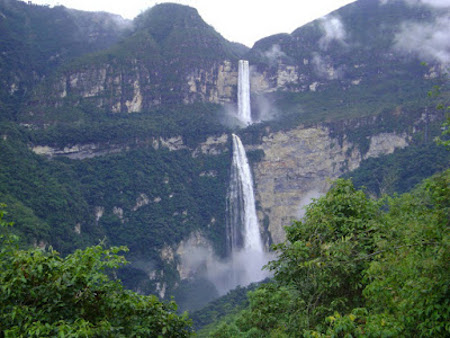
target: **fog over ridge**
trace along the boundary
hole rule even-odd
[[[450,64],[450,17],[440,17],[434,22],[423,23],[419,22],[404,22],[401,27],[401,31],[396,35],[394,49],[401,52],[415,54],[426,61],[437,61],[443,64]]]

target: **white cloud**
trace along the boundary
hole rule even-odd
[[[275,63],[281,58],[285,57],[286,55],[281,49],[281,47],[277,44],[273,44],[270,50],[264,52],[264,57],[267,58],[270,63]]]
[[[426,5],[438,8],[450,8],[450,1],[448,0],[404,0],[407,4],[415,6],[416,5]],[[380,3],[384,5],[385,4],[392,1],[393,0],[380,0]]]
[[[253,1],[231,0],[224,1],[198,0],[168,0],[171,2],[190,5],[198,10],[203,19],[227,39],[243,43],[251,47],[255,41],[273,34],[284,33],[289,33],[301,26],[355,0],[322,0],[308,1],[288,0],[266,1]],[[132,0],[122,1],[100,0],[32,0],[33,3],[55,5],[60,4],[70,8],[99,11],[105,11],[119,14],[131,20],[141,12],[158,3],[165,2],[161,0]]]
[[[437,61],[443,64],[450,64],[450,17],[440,17],[433,23],[406,22],[402,24],[401,31],[396,35],[395,44],[395,48],[402,52],[415,54],[426,61]]]
[[[344,74],[343,70],[344,69],[340,68],[335,69],[329,60],[316,53],[313,55],[312,62],[313,67],[314,65],[314,70],[319,77],[330,80],[334,80],[342,78]]]
[[[325,17],[321,18],[320,23],[323,30],[324,34],[319,41],[319,45],[322,50],[327,50],[330,43],[336,40],[341,42],[345,42],[344,41],[346,37],[346,32],[344,26],[342,22],[339,18],[330,16]]]
[[[409,3],[413,5],[421,4],[428,5],[434,7],[443,8],[450,7],[450,3],[449,0],[405,0]]]

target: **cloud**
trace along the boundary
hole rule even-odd
[[[342,22],[339,18],[332,16],[327,16],[320,19],[320,24],[325,34],[320,38],[319,43],[319,47],[323,50],[327,50],[329,46],[332,41],[338,41],[344,43],[346,36],[346,32],[344,26]]]
[[[413,5],[428,5],[433,7],[442,8],[449,8],[450,6],[450,4],[448,0],[405,0],[408,4]]]
[[[450,2],[447,0],[404,0],[405,3],[412,6],[425,5],[437,8],[450,8]],[[391,2],[394,0],[379,0],[382,5],[386,5],[386,4]]]
[[[440,17],[433,23],[406,22],[402,24],[400,32],[396,35],[394,48],[401,52],[409,54],[414,54],[425,61],[437,61],[443,64],[450,64],[450,17]]]
[[[277,44],[273,44],[270,50],[266,51],[263,53],[264,57],[268,59],[271,63],[275,62],[279,59],[285,57],[286,55],[281,49],[281,47]]]
[[[340,79],[344,76],[344,72],[342,67],[335,69],[331,63],[327,58],[322,57],[320,54],[316,53],[313,56],[312,60],[312,64],[314,68],[314,70],[318,76],[325,79],[332,80]]]
[[[292,58],[282,51],[282,50],[280,46],[281,45],[275,44],[270,47],[270,49],[265,51],[261,53],[261,56],[266,59],[264,60],[272,66],[274,66],[278,64],[279,63],[288,63],[293,62]]]

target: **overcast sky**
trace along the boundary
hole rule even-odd
[[[290,33],[297,28],[355,0],[174,0],[170,2],[190,5],[197,9],[204,20],[213,27],[228,40],[242,43],[250,47],[258,40],[267,36],[279,33]],[[37,4],[62,5],[71,8],[93,11],[105,11],[122,15],[125,18],[132,19],[143,11],[154,5],[166,1],[144,0],[31,0]]]

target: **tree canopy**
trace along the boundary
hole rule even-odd
[[[186,337],[191,335],[190,324],[186,314],[181,316],[176,313],[177,307],[174,302],[162,303],[154,296],[143,296],[124,289],[120,282],[109,277],[117,267],[125,264],[125,258],[118,253],[127,249],[123,247],[115,247],[106,249],[99,245],[76,251],[64,258],[52,248],[46,249],[35,248],[26,250],[17,249],[15,236],[8,233],[8,224],[3,219],[4,212],[0,211],[1,232],[0,239],[1,248],[0,255],[0,331],[4,337],[40,337],[44,336],[73,337],[132,337],[136,336],[155,337]]]
[[[268,268],[274,272],[274,280],[249,294],[249,307],[218,325],[212,335],[216,337],[283,337],[292,336],[319,337],[399,337],[423,336],[427,337],[448,336],[450,332],[450,276],[449,272],[450,252],[450,169],[425,181],[413,191],[399,196],[385,197],[378,200],[370,199],[363,191],[355,189],[350,180],[338,179],[327,194],[308,206],[304,218],[286,228],[287,238],[285,242],[274,246],[279,258],[269,263]]]

